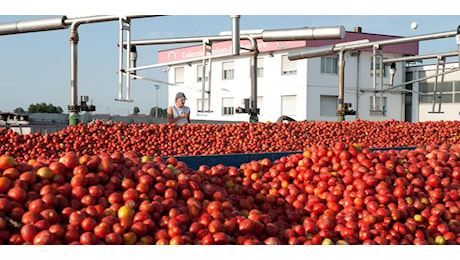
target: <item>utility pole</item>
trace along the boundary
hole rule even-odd
[[[155,86],[156,90],[156,101],[155,114],[155,118],[158,118],[158,91],[160,87],[160,85],[158,84],[153,85]]]

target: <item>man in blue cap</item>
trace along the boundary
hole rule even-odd
[[[179,91],[176,95],[175,100],[175,104],[173,105],[168,107],[167,112],[167,122],[170,123],[175,123],[178,125],[187,124],[185,123],[190,123],[190,109],[187,105],[186,107],[185,104],[186,98],[184,93]]]

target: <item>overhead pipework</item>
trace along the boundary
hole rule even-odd
[[[345,35],[345,30],[344,26],[334,26],[310,28],[280,29],[282,30],[262,30],[244,34],[240,32],[239,23],[240,16],[235,15],[231,16],[232,22],[232,31],[227,33],[223,33],[213,36],[203,36],[159,39],[124,41],[122,44],[125,49],[128,45],[133,46],[193,43],[206,42],[210,45],[214,42],[228,41],[232,39],[232,55],[240,55],[240,39],[250,40],[251,46],[248,50],[251,55],[251,69],[252,73],[251,84],[251,96],[249,104],[251,106],[243,111],[250,114],[250,122],[258,122],[257,95],[257,59],[258,53],[257,40],[260,39],[267,42],[274,41],[287,41],[310,40],[342,39]],[[187,63],[202,60],[203,64],[203,72],[205,71],[206,59],[210,65],[212,59],[230,56],[228,55],[214,55],[204,55],[204,57],[181,61],[180,63]],[[124,73],[146,69],[159,67],[158,64],[137,67],[125,68]],[[208,96],[208,102],[210,101],[210,83],[207,92]],[[202,90],[204,95],[205,91],[203,86]],[[203,45],[205,49],[208,45]],[[207,110],[211,111],[209,106]],[[202,103],[204,99],[202,96]]]
[[[67,18],[65,15],[60,17],[46,18],[31,20],[20,21],[3,23],[0,24],[0,35],[5,35],[25,33],[42,31],[55,30],[66,29],[69,25],[65,23]]]
[[[121,16],[107,15],[95,15],[93,16],[87,16],[77,17],[63,16],[48,18],[37,19],[21,21],[2,23],[0,25],[0,35],[5,35],[25,33],[45,31],[66,29],[70,27],[70,34],[69,39],[71,46],[71,92],[70,105],[68,106],[69,114],[69,124],[74,125],[78,123],[78,111],[89,111],[83,106],[78,104],[78,50],[77,46],[79,41],[78,28],[80,25],[85,24],[114,21],[119,20]],[[163,16],[161,15],[131,15],[123,17],[127,19],[146,18],[150,17]],[[132,63],[133,55],[131,53],[132,59],[127,60]],[[90,109],[95,108],[92,105]]]
[[[293,51],[288,53],[288,59],[293,60],[313,58],[331,55],[351,50],[361,50],[365,48],[373,48],[374,54],[373,53],[374,75],[374,93],[380,92],[382,93],[386,90],[377,90],[375,85],[376,81],[375,77],[376,73],[375,69],[376,65],[376,58],[375,47],[380,48],[387,45],[392,45],[413,42],[419,41],[439,39],[452,37],[456,37],[457,43],[459,46],[459,54],[460,52],[460,25],[455,31],[451,31],[424,35],[400,38],[370,42],[348,42],[332,45],[313,48],[305,48]],[[339,76],[339,95],[338,100],[339,102],[337,111],[338,121],[344,121],[344,115],[353,114],[354,111],[346,111],[343,94],[344,92],[344,80]],[[385,61],[381,57],[380,62],[380,75],[382,75],[383,65],[385,63],[395,62],[396,59]],[[381,95],[379,109],[381,109],[383,105],[383,99]],[[344,66],[339,66],[339,70],[344,70]],[[339,71],[339,75],[343,75],[344,71]],[[374,97],[374,109],[375,107],[375,101],[376,97]],[[381,81],[381,86],[384,84]],[[460,57],[459,62],[460,64]]]

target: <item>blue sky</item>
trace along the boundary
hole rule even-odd
[[[26,110],[30,104],[44,102],[59,106],[66,112],[70,101],[70,54],[69,29],[0,36],[0,112],[12,111],[19,106]],[[134,106],[138,106],[141,113],[148,114],[151,107],[155,107],[156,91],[153,82],[142,80],[131,80],[131,95],[132,103],[121,103],[113,100],[118,97],[118,51],[119,25],[117,21],[82,25],[78,29],[80,40],[78,46],[78,95],[87,95],[96,107],[96,113],[105,113],[125,115],[133,112]],[[349,32],[356,26],[362,26],[363,32],[401,36],[414,36],[455,30],[460,23],[460,15],[427,15],[414,13],[391,15],[383,14],[361,15],[357,14],[339,15],[335,12],[308,12],[297,14],[294,7],[293,15],[288,15],[289,11],[282,8],[277,14],[252,10],[241,9],[240,30],[261,29],[280,29],[306,27],[334,26],[343,25]],[[220,32],[231,30],[230,11],[239,12],[230,7],[228,12],[210,12],[218,15],[195,14],[179,9],[167,9],[163,6],[155,13],[171,13],[171,15],[159,17],[132,20],[132,40],[216,35]],[[52,9],[56,15],[40,15],[41,11],[35,12],[31,10],[18,8],[6,13],[0,11],[0,23],[66,15],[90,15],[86,12],[76,14],[73,9]],[[454,38],[447,39],[428,41],[420,44],[420,54],[449,52],[458,49]],[[179,47],[179,45],[160,45],[158,46],[138,46],[138,66],[155,64],[157,60],[157,51],[165,49]],[[166,74],[160,68],[140,71],[137,75],[166,81]],[[162,85],[159,91],[159,107],[166,107],[168,103],[166,99],[167,87]],[[115,8],[112,12],[103,11],[103,6],[96,6],[90,14],[116,14],[121,11]],[[418,27],[415,31],[409,27],[413,21],[418,22]],[[146,12],[140,9],[136,12],[129,9],[130,13],[141,14]],[[383,13],[394,14],[388,10]]]

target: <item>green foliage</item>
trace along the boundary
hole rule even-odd
[[[28,112],[31,113],[59,113],[57,114],[63,113],[63,109],[59,106],[55,106],[51,104],[52,103],[47,104],[44,102],[40,103],[38,103],[29,105],[29,107]]]
[[[137,116],[138,115],[140,111],[139,107],[135,106],[137,107],[134,107],[133,112],[133,114]]]
[[[19,114],[27,112],[21,107],[17,107],[19,108],[15,108],[13,112]]]
[[[158,116],[158,118],[166,118],[167,113],[167,109],[156,107],[152,107],[150,111],[150,112],[149,116],[154,117],[156,116],[156,110],[158,110],[157,114]]]

